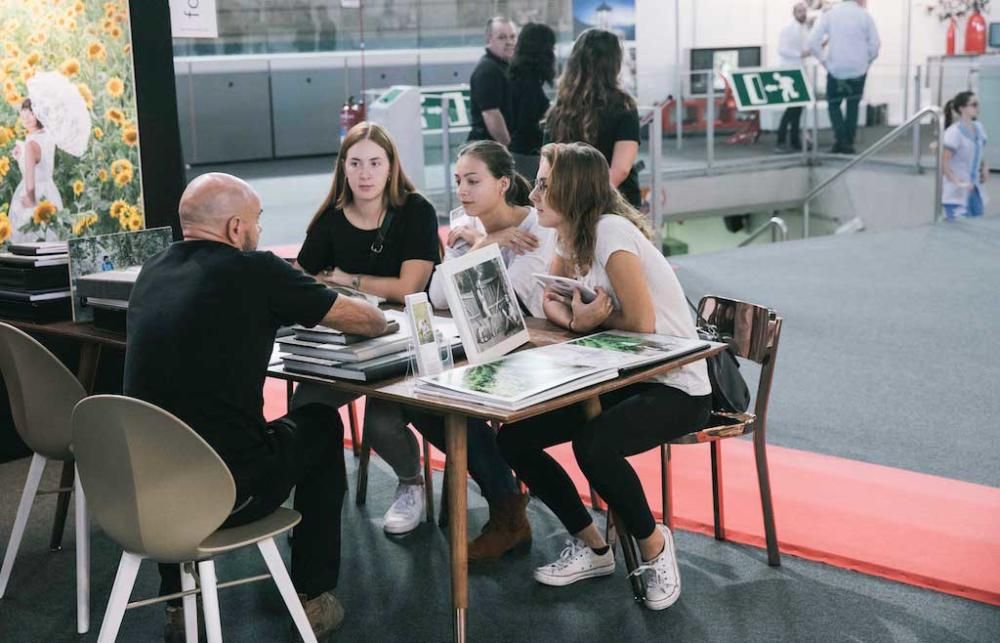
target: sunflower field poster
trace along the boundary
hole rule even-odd
[[[132,48],[127,0],[0,0],[0,168],[0,246],[12,242],[49,241],[143,229],[144,223]]]

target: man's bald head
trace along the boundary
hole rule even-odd
[[[261,210],[261,199],[246,182],[234,176],[222,173],[209,173],[198,177],[190,182],[182,196],[179,208],[180,221],[185,239],[200,239],[224,242],[244,250],[255,250],[259,235],[259,217]]]

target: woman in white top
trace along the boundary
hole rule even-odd
[[[985,130],[979,121],[979,100],[972,91],[962,91],[945,105],[946,130],[943,139],[943,183],[942,200],[947,220],[953,220],[958,216],[978,217],[983,215],[988,198],[983,187],[988,171],[985,161],[984,149],[987,139]]]
[[[539,226],[536,210],[527,206],[530,186],[514,169],[514,161],[507,149],[493,141],[478,141],[466,145],[459,153],[455,170],[456,192],[463,206],[453,213],[445,260],[460,256],[471,250],[498,243],[520,304],[532,315],[543,316],[542,289],[531,275],[535,272],[545,272],[553,257],[554,231]],[[406,426],[409,422],[440,450],[444,451],[444,426],[442,418],[408,406],[370,398],[366,406],[365,431],[370,444],[394,470],[400,480],[395,500],[385,516],[384,529],[388,534],[401,534],[415,529],[421,521],[424,510],[424,494],[416,440]],[[531,531],[525,512],[527,498],[520,493],[509,466],[499,452],[492,428],[481,420],[469,420],[468,468],[489,504],[490,519],[485,529],[468,547],[469,560],[493,559],[520,545],[530,543]],[[430,285],[430,299],[436,307],[447,307],[439,277],[436,273]]]
[[[555,513],[572,537],[556,562],[534,570],[537,582],[561,587],[582,579],[614,573],[614,556],[580,498],[571,478],[544,449],[571,441],[577,462],[588,480],[639,541],[647,585],[646,606],[652,609],[666,609],[680,596],[680,582],[670,530],[654,521],[637,474],[625,459],[704,426],[709,419],[711,391],[705,362],[697,362],[649,381],[632,385],[601,397],[603,413],[588,421],[578,405],[502,427],[497,437],[501,452],[521,480]],[[551,273],[578,279],[599,293],[594,301],[584,305],[577,290],[570,301],[546,289],[543,306],[549,321],[581,334],[607,328],[696,338],[696,330],[681,287],[668,262],[649,240],[650,230],[642,218],[607,181],[608,165],[601,153],[589,145],[578,143],[545,146],[532,196],[541,224],[557,231],[557,251]]]
[[[31,223],[35,208],[44,200],[52,204],[57,212],[63,208],[61,196],[53,180],[55,144],[33,111],[30,99],[25,99],[21,106],[21,120],[28,133],[24,142],[18,142],[15,146],[13,152],[14,159],[18,162],[22,178],[15,190],[9,209],[9,216],[12,226],[12,241],[17,242],[23,241],[56,240],[55,233],[43,224],[39,231],[22,231],[21,228]]]

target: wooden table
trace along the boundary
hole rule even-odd
[[[364,384],[285,372],[281,365],[269,367],[268,376],[289,381],[318,383],[340,390],[415,406],[445,416],[446,443],[447,495],[449,506],[449,530],[451,557],[451,585],[454,616],[454,640],[463,643],[466,639],[466,613],[468,605],[467,526],[467,418],[478,418],[506,423],[527,419],[577,403],[583,403],[589,417],[600,412],[600,395],[668,372],[719,353],[726,348],[721,344],[713,344],[709,348],[672,361],[630,371],[624,375],[518,411],[502,412],[463,402],[416,396],[413,378],[403,377]],[[527,319],[531,342],[525,347],[537,347],[577,337],[543,320]]]
[[[11,319],[0,319],[1,321],[30,334],[58,337],[76,341],[80,347],[80,357],[76,376],[88,395],[93,392],[100,357],[103,346],[124,350],[126,343],[125,334],[101,329],[90,323],[77,323],[70,321],[49,322],[45,323]],[[61,491],[58,496],[56,512],[50,539],[50,549],[54,551],[61,549],[62,536],[67,515],[70,497],[70,491]],[[74,482],[74,462],[63,462],[60,489],[72,489]]]

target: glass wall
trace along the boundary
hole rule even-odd
[[[477,46],[483,44],[485,23],[492,15],[506,15],[519,24],[531,21],[547,23],[559,32],[560,40],[570,40],[572,32],[572,0],[362,0],[362,9],[342,7],[342,0],[217,0],[219,38],[214,40],[174,39],[175,56],[296,53],[359,49],[363,40],[366,49],[399,49]]]

